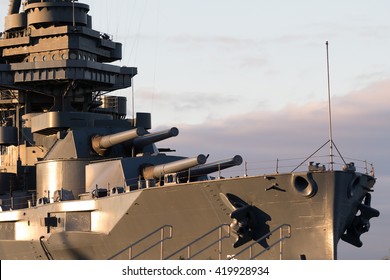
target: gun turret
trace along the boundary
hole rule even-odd
[[[175,127],[160,132],[154,133],[152,133],[133,139],[132,143],[133,147],[137,149],[142,148],[146,146],[172,137],[176,137],[179,133],[179,130]]]
[[[243,161],[242,157],[239,155],[237,155],[232,158],[218,161],[200,166],[197,166],[181,172],[177,175],[178,179],[183,180],[187,180],[189,175],[192,178],[201,176],[205,175],[225,169],[235,166],[241,165]]]
[[[143,176],[146,180],[151,179],[157,179],[161,178],[165,175],[170,173],[174,173],[182,171],[198,165],[206,163],[207,159],[205,155],[201,154],[196,157],[184,159],[172,162],[154,166],[150,166],[146,167],[142,170],[142,174]]]
[[[120,143],[134,139],[135,139],[140,136],[142,136],[146,134],[146,129],[140,127],[138,128],[113,134],[104,136],[98,135],[93,136],[91,140],[92,142],[92,147],[96,153],[97,153],[102,156],[104,156],[109,148]]]

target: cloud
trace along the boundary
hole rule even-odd
[[[208,107],[211,111],[214,104],[218,103],[220,105],[232,103],[238,100],[234,97],[215,92],[192,92],[192,91],[172,93],[172,92],[157,92],[153,89],[149,88],[143,88],[139,90],[139,98],[148,101],[154,101],[158,102],[160,107],[169,107],[171,111],[175,111],[180,112],[187,110],[197,110],[197,111],[201,108]]]
[[[202,57],[206,56],[208,60],[215,60],[217,65],[222,65],[231,67],[250,68],[256,68],[268,65],[268,60],[262,52],[266,43],[265,41],[244,38],[237,36],[207,36],[185,35],[178,35],[167,38],[167,41],[172,44],[173,48],[186,52],[186,57],[188,57],[188,51],[201,53]],[[226,54],[228,54],[228,58],[227,60]]]
[[[258,56],[247,56],[240,59],[238,64],[240,68],[259,68],[268,65],[268,60],[262,57]]]
[[[169,41],[175,44],[175,45],[179,45],[183,46],[187,48],[195,49],[202,48],[208,48],[211,46],[220,49],[227,50],[246,49],[251,48],[257,49],[259,46],[259,42],[255,40],[236,37],[222,36],[206,36],[184,35],[176,35],[178,36],[173,36],[167,39]]]
[[[267,160],[279,158],[287,158],[304,157],[317,149],[328,140],[328,115],[327,100],[321,102],[311,102],[303,105],[291,104],[280,110],[276,111],[265,110],[249,112],[218,120],[212,120],[199,125],[186,125],[181,128],[182,134],[173,143],[180,152],[194,153],[201,152],[209,153],[216,158],[221,158],[241,154],[249,161],[255,162],[261,159]],[[390,80],[384,80],[344,96],[332,97],[334,140],[342,155],[348,157],[376,162],[383,167],[390,156],[387,146],[390,141],[390,126],[388,122],[390,118],[390,99],[387,94],[390,89]],[[325,149],[322,154],[326,155],[330,152]],[[380,172],[384,172],[383,168],[379,168]]]

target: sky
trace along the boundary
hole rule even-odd
[[[268,173],[259,165],[274,168],[277,159],[289,159],[280,163],[286,170],[318,149],[329,139],[328,124],[328,102],[326,41],[329,41],[329,52],[333,139],[342,156],[356,163],[361,172],[366,162],[374,164],[377,181],[373,195],[372,206],[381,212],[380,218],[371,219],[371,230],[362,236],[363,248],[356,248],[341,241],[339,248],[339,259],[382,259],[390,256],[390,168],[388,162],[390,158],[390,97],[390,36],[389,1],[385,0],[270,1],[260,0],[216,0],[206,1],[184,0],[83,0],[90,5],[94,29],[111,34],[115,41],[123,42],[123,59],[115,64],[138,67],[138,74],[134,79],[134,92],[130,88],[114,94],[128,96],[128,113],[132,115],[130,100],[134,96],[136,112],[152,112],[153,131],[175,126],[179,128],[181,135],[160,144],[177,150],[178,154],[190,156],[202,153],[211,155],[209,161],[228,158],[240,153],[248,164],[248,175]],[[318,160],[326,164],[330,150],[326,147],[320,151]],[[8,1],[0,0],[0,18],[6,13]],[[241,166],[233,172],[245,172]]]

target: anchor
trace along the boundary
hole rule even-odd
[[[364,200],[364,202],[357,207],[360,211],[360,215],[356,215],[353,220],[350,226],[346,229],[346,233],[341,236],[341,239],[346,242],[357,247],[361,247],[364,243],[360,240],[360,236],[364,233],[368,232],[370,228],[370,224],[369,220],[374,217],[379,217],[379,211],[371,207],[371,194],[367,193]]]

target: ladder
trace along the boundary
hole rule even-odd
[[[190,260],[196,256],[200,254],[214,245],[218,244],[218,252],[219,260],[223,259],[222,258],[222,241],[227,238],[230,238],[231,234],[230,224],[222,224],[218,226],[217,226],[188,244],[166,257],[165,256],[164,260],[167,260],[171,258],[181,252],[185,250],[187,251],[187,255],[185,259]],[[212,241],[206,245],[202,248],[195,252],[194,253],[192,249],[194,245],[205,239],[210,237],[213,233],[219,232],[218,233],[218,238]]]
[[[152,249],[159,245],[160,245],[160,259],[163,260],[164,246],[165,241],[172,238],[173,236],[173,226],[171,225],[163,225],[142,238],[131,244],[118,252],[106,260],[111,260],[115,258],[128,250],[129,260],[135,259]],[[133,256],[133,247],[151,238],[156,236],[159,232],[160,236],[160,239],[147,247],[139,253]],[[168,231],[168,234],[165,233]]]

